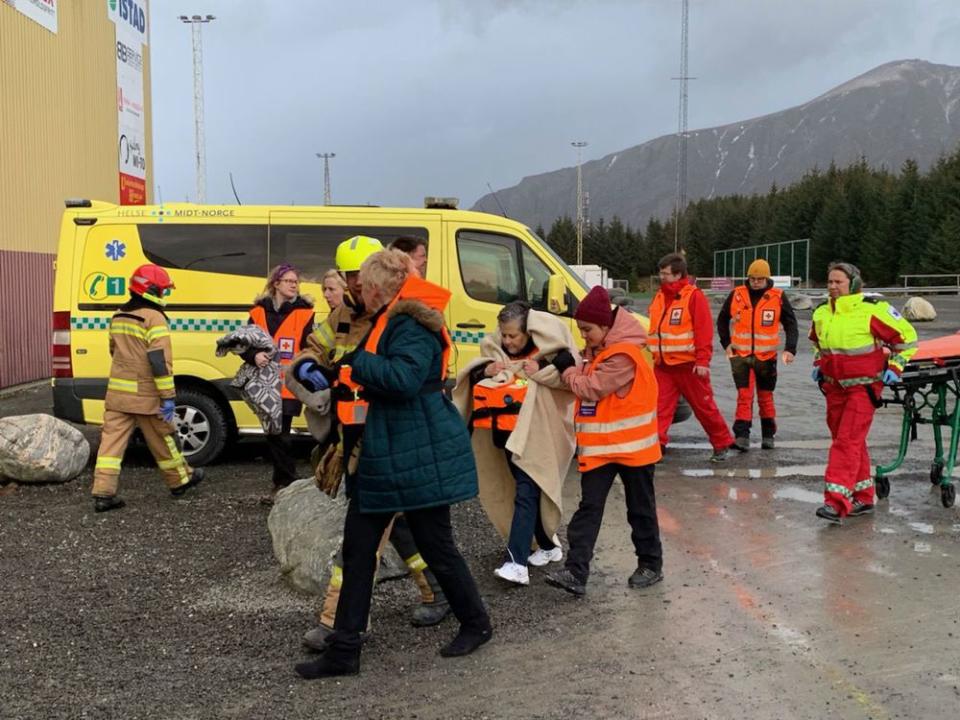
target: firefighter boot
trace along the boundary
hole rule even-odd
[[[175,497],[180,497],[203,481],[205,477],[205,472],[204,468],[192,468],[190,479],[186,483],[170,489],[171,494]]]
[[[105,512],[116,509],[122,509],[125,505],[125,501],[115,496],[94,496],[94,511],[97,513]]]
[[[749,452],[750,440],[751,421],[748,420],[736,419],[733,424],[733,433],[735,437],[734,446],[739,452]]]
[[[440,623],[450,612],[450,606],[434,574],[427,567],[420,571],[413,571],[412,575],[421,593],[421,603],[414,609],[411,619],[411,624],[416,627],[428,627]]]

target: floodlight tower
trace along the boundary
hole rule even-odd
[[[585,141],[574,141],[570,144],[577,149],[577,207],[576,234],[577,242],[576,249],[577,265],[582,264],[583,256],[584,205],[583,200],[582,173],[581,165],[582,161],[582,149],[589,144]]]
[[[184,23],[191,25],[192,35],[194,82],[195,145],[196,149],[196,202],[200,204],[205,203],[205,191],[206,187],[205,174],[205,138],[204,131],[203,88],[202,45],[201,29],[203,24],[209,23],[216,18],[211,15],[196,15],[188,16],[182,15],[178,18]]]
[[[332,204],[331,195],[331,185],[329,164],[329,160],[337,156],[335,153],[316,153],[316,157],[323,159],[324,163],[324,205],[328,206]]]
[[[681,220],[687,204],[687,162],[688,140],[688,81],[694,78],[688,76],[688,40],[689,18],[689,0],[682,0],[681,41],[681,53],[680,76],[672,79],[679,80],[680,84],[678,116],[678,145],[677,190],[674,222],[675,240],[675,252],[682,250],[682,234],[680,228]]]

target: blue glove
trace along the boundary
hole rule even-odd
[[[823,380],[823,376],[821,371],[819,367],[814,367],[811,373],[811,377],[813,381],[819,384]]]
[[[317,364],[311,361],[307,361],[298,366],[296,373],[298,378],[302,382],[313,392],[329,388],[329,383]]]
[[[882,378],[882,382],[886,385],[892,385],[900,382],[900,376],[893,370],[888,368],[884,372]]]
[[[163,420],[169,424],[173,424],[175,415],[175,410],[176,404],[174,399],[165,399],[161,401],[160,414]]]

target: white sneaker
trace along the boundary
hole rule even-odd
[[[561,547],[558,545],[549,550],[539,549],[528,557],[528,564],[537,567],[542,567],[552,562],[560,562],[563,558],[563,552]]]
[[[494,574],[499,578],[508,582],[524,586],[529,585],[529,576],[527,567],[507,560],[500,568],[494,570]]]

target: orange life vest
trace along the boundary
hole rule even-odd
[[[471,421],[474,428],[493,429],[512,432],[516,427],[518,416],[528,388],[528,381],[514,374],[512,381],[493,387],[476,384],[473,389],[473,410]],[[538,352],[535,347],[531,352],[515,360],[520,361],[528,359]]]
[[[314,310],[310,308],[296,308],[285,317],[273,336],[273,340],[277,350],[277,354],[274,359],[279,363],[281,375],[281,395],[283,399],[297,400],[296,396],[288,389],[283,381],[286,369],[301,349],[301,341],[305,328],[314,320]],[[256,324],[269,334],[265,310],[262,306],[258,305],[251,308],[250,315]]]
[[[617,343],[599,353],[586,369],[589,376],[604,359],[617,354],[627,355],[633,362],[635,369],[634,380],[627,395],[621,398],[615,391],[595,403],[578,399],[575,418],[578,468],[583,473],[605,464],[616,463],[628,466],[642,466],[656,463],[661,457],[658,431],[657,408],[657,383],[653,372],[639,347],[630,343]]]
[[[415,299],[442,313],[448,304],[451,292],[412,274],[407,278],[400,290],[379,315],[363,345],[363,350],[376,355],[377,346],[388,323],[390,311],[397,302],[406,299]],[[361,397],[362,386],[352,380],[352,368],[348,365],[341,365],[337,382],[339,387],[340,398],[337,402],[337,415],[340,422],[346,425],[365,425],[368,402]],[[452,342],[445,325],[441,330],[443,345],[441,361],[441,382],[446,379]],[[345,389],[350,397],[343,397]]]
[[[694,327],[689,307],[691,297],[697,289],[691,285],[686,285],[667,307],[664,294],[661,290],[656,294],[649,308],[649,325],[647,346],[657,364],[675,365],[695,361]]]
[[[775,288],[766,290],[754,308],[751,303],[749,288],[745,286],[738,286],[734,291],[730,306],[731,322],[731,348],[739,355],[744,357],[754,355],[760,360],[768,360],[776,357],[776,352],[779,341],[780,316],[782,305],[782,290]]]

